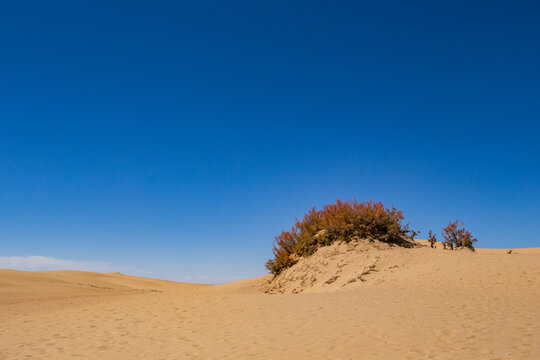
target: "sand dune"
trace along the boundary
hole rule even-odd
[[[267,294],[269,276],[214,286],[180,283],[115,274],[104,274],[73,271],[36,272],[0,270],[0,359],[357,359],[540,359],[540,249],[514,249],[512,255],[503,250],[480,249],[475,253],[421,247],[412,249],[373,249],[361,247],[355,250],[342,249],[326,258],[326,265],[310,268],[316,280],[297,294]],[[348,281],[364,271],[367,263],[378,257],[375,267],[360,280]],[[297,283],[284,288],[290,293],[303,279],[296,279]],[[327,284],[328,279],[337,273],[337,279]]]

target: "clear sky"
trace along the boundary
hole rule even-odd
[[[452,219],[461,219],[479,240],[478,247],[540,247],[540,3],[536,1],[155,1],[69,1],[1,1],[0,11],[0,267],[28,269],[77,268],[88,270],[115,271],[170,279],[212,283],[263,275],[274,237],[308,209],[340,199],[379,200],[402,209],[407,220],[425,236],[429,229],[439,232]]]

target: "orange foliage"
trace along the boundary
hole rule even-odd
[[[469,231],[464,228],[464,223],[462,222],[460,227],[458,220],[453,222],[449,222],[448,226],[444,227],[443,230],[442,235],[445,239],[445,243],[452,251],[454,248],[464,247],[468,248],[474,251],[473,243],[477,241],[472,235]]]
[[[359,203],[355,200],[345,202],[338,199],[335,203],[324,206],[320,211],[312,207],[300,222],[298,218],[290,231],[284,231],[276,237],[273,248],[274,258],[266,262],[266,268],[274,274],[278,274],[284,269],[295,264],[300,256],[308,256],[314,253],[319,247],[328,245],[336,241],[348,242],[355,238],[366,238],[371,240],[375,239],[389,243],[398,244],[406,244],[405,239],[413,232],[409,230],[408,224],[404,226],[401,222],[404,218],[402,212],[392,207],[387,210],[382,202],[366,201]]]

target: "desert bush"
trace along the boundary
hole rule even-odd
[[[417,233],[409,229],[409,224],[403,225],[402,222],[404,218],[402,212],[393,207],[385,208],[383,202],[365,201],[360,203],[355,200],[347,201],[342,201],[338,199],[335,203],[329,204],[318,210],[314,207],[306,213],[301,221],[297,219],[290,231],[284,231],[276,237],[273,246],[273,252],[274,258],[269,260],[266,264],[266,268],[275,275],[296,263],[301,256],[308,256],[314,253],[319,247],[329,245],[337,241],[349,242],[354,239],[362,239],[377,240],[393,244],[407,245],[411,234]]]
[[[470,232],[464,228],[464,223],[459,224],[458,220],[453,222],[449,222],[448,226],[444,227],[443,230],[442,235],[445,240],[444,244],[452,250],[462,247],[468,248],[474,251],[474,247],[473,245],[478,239],[474,238]]]
[[[436,243],[436,235],[431,232],[433,231],[429,230],[428,235],[428,241],[430,244],[431,248],[434,248]]]

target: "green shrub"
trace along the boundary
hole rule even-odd
[[[266,268],[272,273],[276,275],[285,269],[295,264],[300,257],[312,255],[319,247],[329,245],[337,241],[349,242],[354,239],[361,239],[378,240],[388,243],[409,246],[410,235],[416,232],[409,230],[409,224],[402,225],[403,218],[402,212],[393,207],[385,208],[382,202],[366,201],[359,203],[355,200],[345,202],[338,199],[336,202],[325,206],[320,210],[312,207],[300,222],[297,218],[290,231],[284,231],[275,238],[273,249],[274,258],[269,260],[266,264]]]

